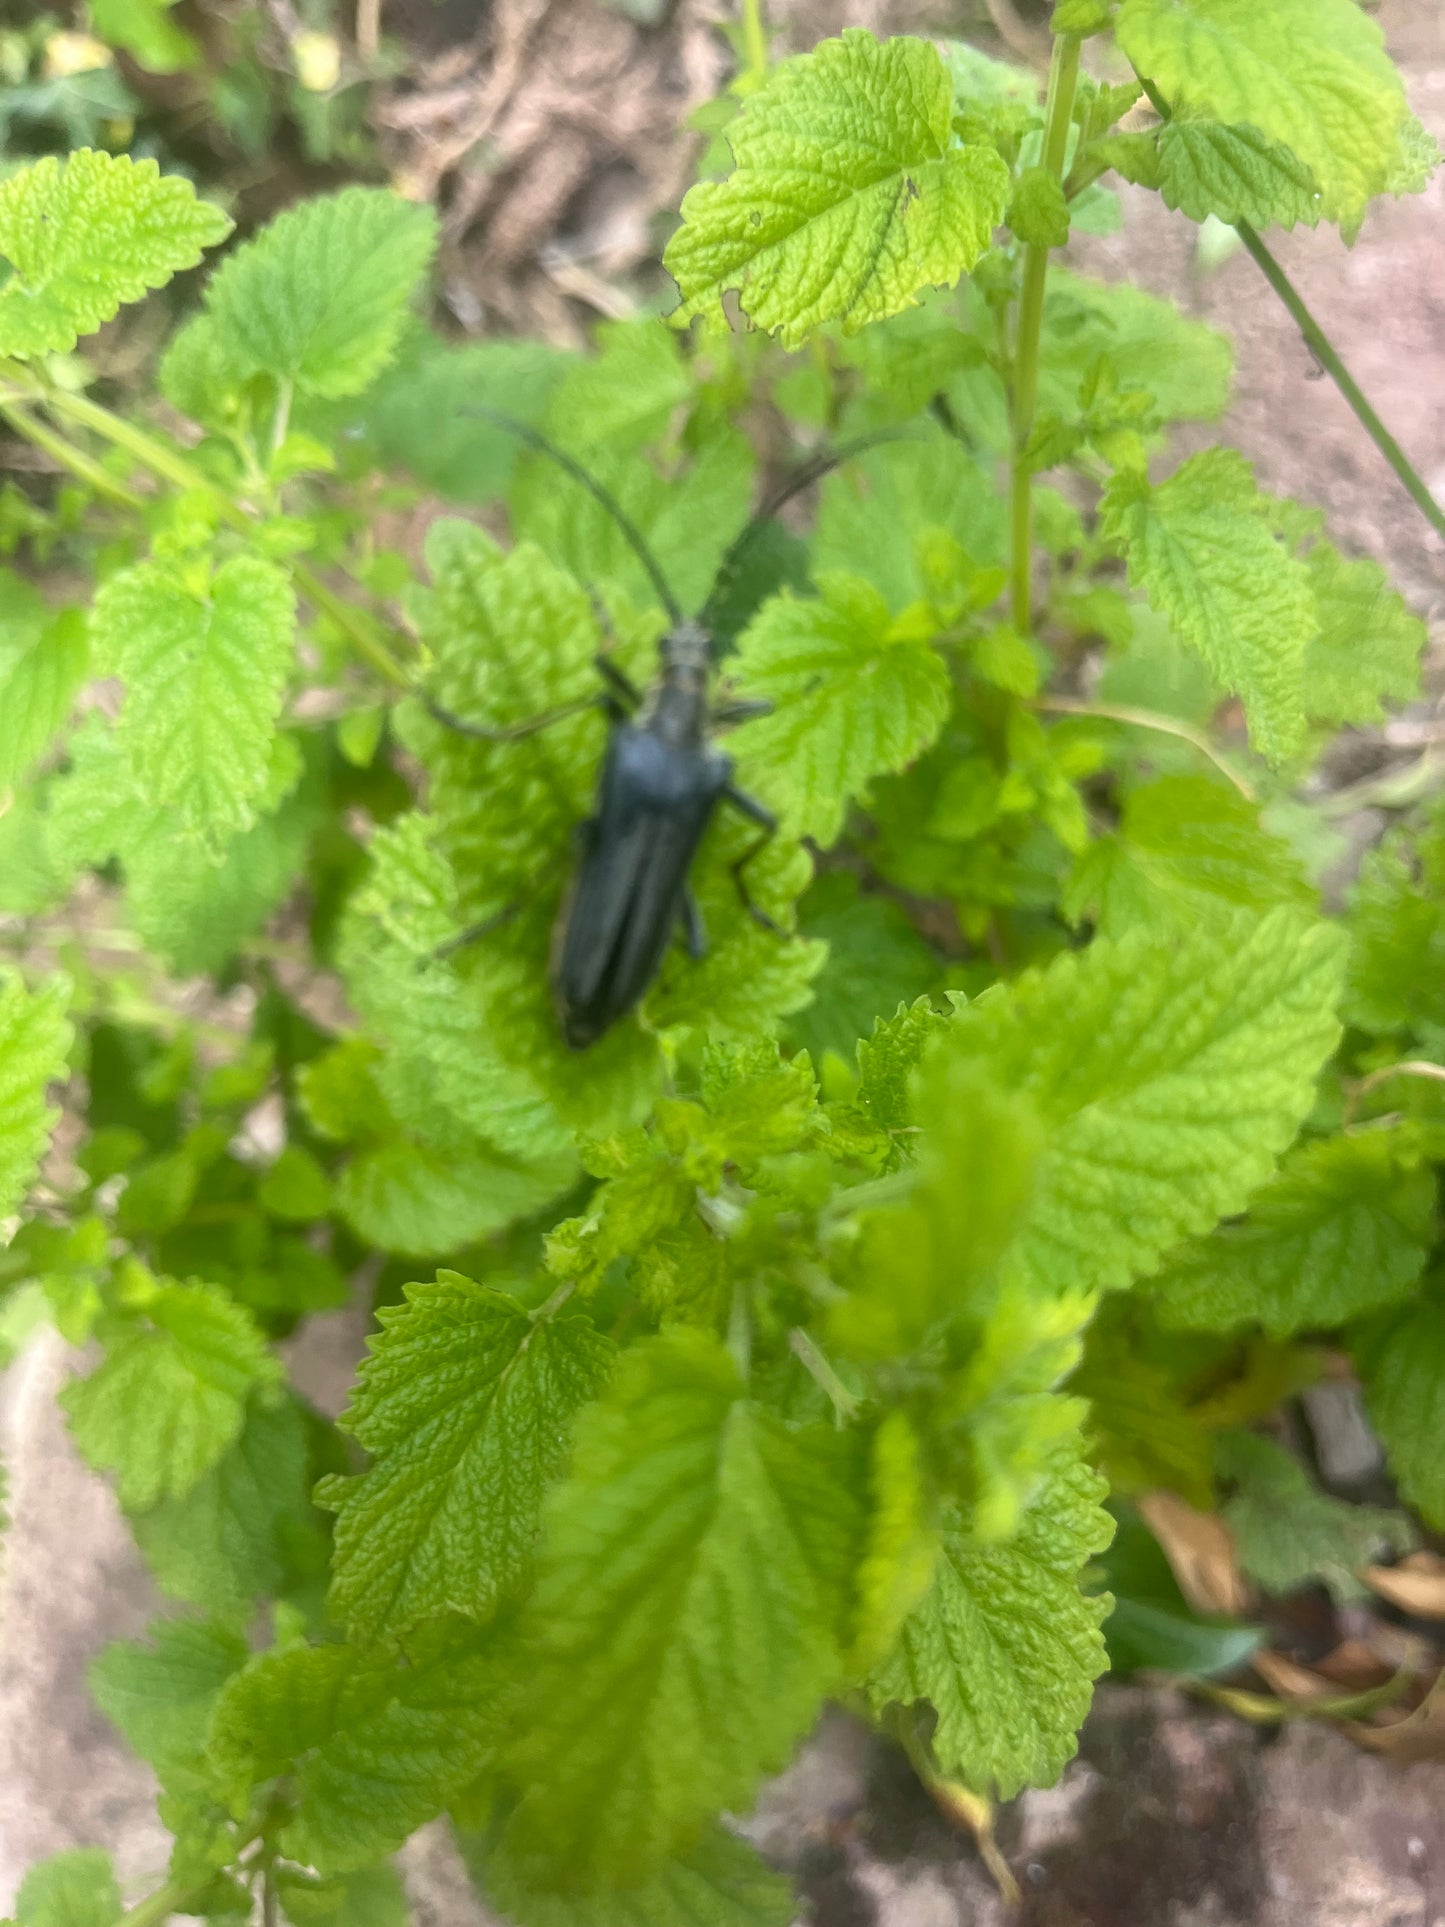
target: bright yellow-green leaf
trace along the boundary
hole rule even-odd
[[[1003,216],[1009,190],[1008,170],[992,148],[955,145],[952,131],[953,85],[940,55],[929,42],[900,36],[881,44],[859,28],[780,65],[727,129],[737,166],[726,180],[695,185],[682,204],[682,223],[664,258],[683,296],[677,320],[700,314],[721,320],[721,295],[734,287],[754,324],[795,345],[823,323],[838,320],[847,334],[909,306],[923,287],[951,283],[974,266]]]
[[[1400,77],[1386,54],[1380,27],[1352,0],[1126,0],[1114,24],[1117,42],[1140,74],[1152,82],[1171,107],[1227,123],[1247,123],[1290,150],[1315,174],[1327,219],[1355,223],[1370,198],[1386,189],[1399,157],[1407,109]]]
[[[136,160],[82,148],[62,160],[48,155],[0,183],[0,271],[0,321],[0,354],[28,356],[73,349],[78,337],[95,331],[125,304],[164,284],[179,270],[196,265],[205,249],[225,239],[233,223],[220,209],[197,199],[192,182],[177,175],[162,175],[153,159]]]

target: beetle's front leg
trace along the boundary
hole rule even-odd
[[[777,834],[778,820],[768,808],[730,783],[721,790],[721,797],[747,818],[761,826],[761,834],[730,866],[733,881],[744,907],[756,923],[776,936],[784,938],[789,934],[755,903],[749,890],[744,873],[747,868]]]
[[[587,592],[595,620],[606,646],[594,655],[594,665],[609,685],[613,696],[619,699],[627,715],[641,708],[644,700],[643,694],[623,669],[612,658],[610,651],[616,648],[618,640],[605,604],[595,586],[589,586]]]
[[[774,705],[770,700],[759,698],[740,698],[723,702],[713,709],[711,719],[715,724],[732,725],[774,714]]]
[[[517,724],[501,726],[479,725],[461,717],[426,695],[421,695],[420,700],[430,716],[445,727],[474,740],[496,743],[517,741],[538,733],[567,718],[581,713],[589,708],[601,706],[604,700],[595,696],[580,698]]]

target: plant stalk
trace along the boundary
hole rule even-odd
[[[94,460],[34,417],[18,402],[0,403],[0,415],[20,435],[82,481],[96,493],[118,505],[134,510],[144,507],[143,500],[110,475]]]
[[[1240,239],[1301,332],[1304,339],[1423,516],[1437,533],[1445,537],[1445,509],[1437,502],[1424,481],[1359,386],[1281,266],[1257,232],[1245,222],[1235,224]]]
[[[756,85],[761,85],[767,76],[769,62],[767,37],[762,8],[762,0],[742,0],[742,32],[747,76]]]
[[[193,1886],[177,1881],[169,1881],[123,1914],[116,1927],[160,1927],[196,1893]]]
[[[1037,403],[1039,354],[1050,249],[1032,243],[1026,249],[1012,374],[1011,397],[1012,433],[1011,512],[1011,606],[1013,626],[1021,637],[1032,631],[1032,474],[1026,453],[1033,429]],[[1077,34],[1061,34],[1054,43],[1049,76],[1042,163],[1061,183],[1079,71],[1081,40]]]
[[[1043,712],[1105,720],[1150,730],[1172,736],[1191,745],[1212,763],[1248,802],[1256,801],[1252,787],[1222,756],[1205,733],[1180,719],[1133,707],[1050,696],[1036,698],[1032,707]]]
[[[1424,481],[1359,386],[1273,253],[1250,223],[1237,222],[1234,229],[1272,289],[1298,327],[1308,347],[1329,376],[1418,509],[1436,532],[1445,537],[1445,509],[1437,502]],[[1148,78],[1138,75],[1147,97],[1163,121],[1172,120],[1172,109]]]
[[[840,1427],[849,1423],[857,1414],[863,1401],[849,1390],[809,1333],[800,1327],[794,1327],[789,1334],[790,1349],[828,1398],[834,1409],[835,1419]]]
[[[33,399],[127,452],[141,466],[178,489],[205,494],[223,522],[236,531],[249,535],[254,531],[254,518],[229,498],[224,491],[180,451],[83,396],[30,384],[24,399]],[[411,687],[406,671],[379,635],[367,614],[336,594],[307,565],[292,557],[288,565],[299,591],[334,622],[362,658],[387,681],[401,690]],[[64,458],[75,473],[82,473],[80,464],[90,462],[84,453],[44,430],[49,439],[31,438],[58,459],[61,446],[70,451]],[[37,426],[13,396],[8,398],[11,421],[28,437]],[[117,485],[107,479],[112,494]]]

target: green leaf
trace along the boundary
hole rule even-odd
[[[507,1853],[505,1840],[489,1852],[477,1836],[462,1835],[460,1843],[474,1882],[489,1903],[516,1927],[788,1927],[795,1917],[795,1901],[788,1881],[768,1868],[751,1847],[722,1827],[716,1827],[684,1858],[671,1861],[642,1886],[573,1896],[532,1889]]]
[[[272,745],[293,653],[295,600],[284,571],[257,556],[243,555],[224,562],[203,589],[195,587],[164,564],[144,563],[110,578],[96,597],[93,622],[99,668],[124,679],[128,688],[115,738],[149,804],[174,808],[184,828],[212,838],[250,828],[272,771]]]
[[[935,1010],[928,998],[920,997],[910,1005],[899,1008],[891,1018],[876,1020],[871,1035],[858,1041],[857,1058],[860,1074],[859,1105],[886,1131],[904,1131],[912,1125],[911,1087],[913,1077],[929,1048],[945,1032],[948,1020]]]
[[[834,572],[860,577],[874,585],[896,616],[929,594],[929,552],[951,545],[978,565],[1001,564],[1006,553],[1002,504],[986,472],[957,440],[943,436],[882,445],[824,480],[810,563],[815,578]]]
[[[1062,183],[1057,174],[1047,167],[1037,165],[1025,169],[1017,179],[1007,213],[1007,223],[1020,243],[1050,249],[1065,246],[1069,235],[1069,208]]]
[[[320,1517],[308,1501],[308,1460],[300,1405],[289,1399],[274,1407],[251,1401],[239,1438],[182,1498],[165,1500],[130,1519],[135,1539],[162,1592],[220,1615],[245,1615],[259,1596],[275,1596],[284,1590],[292,1557],[308,1540],[318,1540]]]
[[[1387,191],[1396,197],[1424,192],[1442,161],[1442,148],[1414,114],[1409,114],[1404,122],[1396,164],[1386,185]]]
[[[132,926],[147,948],[179,976],[219,972],[262,928],[289,897],[302,872],[310,839],[323,818],[318,786],[304,781],[276,807],[221,845],[216,861],[204,843],[178,840],[166,833],[163,819],[147,826],[144,834],[125,838],[120,853],[125,870],[127,911]],[[277,737],[274,752],[290,751],[291,738]],[[274,754],[273,770],[288,759],[284,754]],[[272,787],[262,801],[270,802]]]
[[[1079,1590],[1079,1572],[1110,1543],[1114,1524],[1100,1504],[1108,1487],[1084,1462],[1077,1438],[1057,1451],[1039,1492],[1023,1513],[1016,1536],[1007,1543],[979,1546],[956,1520],[943,1534],[943,1548],[931,1590],[904,1625],[896,1651],[875,1670],[866,1688],[875,1706],[926,1701],[938,1714],[931,1745],[942,1771],[980,1791],[1011,1800],[1025,1785],[1050,1785],[1076,1751],[1076,1734],[1091,1701],[1093,1681],[1107,1666],[1100,1627],[1112,1602],[1105,1596],[1085,1597]]]
[[[1364,1385],[1369,1415],[1386,1446],[1391,1470],[1402,1495],[1434,1530],[1445,1530],[1445,1457],[1439,1446],[1445,1431],[1445,1304],[1433,1289],[1420,1301],[1372,1321],[1354,1339],[1353,1348]]]
[[[1127,283],[1108,285],[1051,265],[1039,365],[1039,408],[1070,423],[1079,417],[1079,387],[1102,355],[1112,361],[1129,388],[1147,390],[1161,420],[1214,420],[1224,413],[1230,398],[1234,359],[1231,343],[1216,330],[1183,315],[1175,304]]]
[[[450,349],[419,328],[404,334],[396,357],[366,396],[363,411],[383,466],[404,465],[423,484],[453,501],[477,503],[497,500],[504,490],[523,447],[517,438],[462,410],[491,405],[526,423],[541,425],[549,399],[573,358],[559,349],[538,341],[492,339]]]
[[[1376,1562],[1384,1553],[1403,1554],[1416,1544],[1416,1533],[1402,1513],[1344,1502],[1321,1491],[1294,1457],[1272,1441],[1243,1431],[1221,1434],[1215,1450],[1220,1474],[1236,1488],[1222,1509],[1222,1517],[1232,1532],[1242,1573],[1265,1591],[1281,1597],[1319,1579],[1341,1605],[1366,1596],[1367,1589],[1355,1575],[1360,1566]]]
[[[746,1400],[728,1354],[702,1333],[681,1330],[628,1352],[606,1397],[580,1416],[572,1473],[549,1504],[541,1572],[530,1610],[536,1651],[516,1765],[530,1785],[519,1814],[520,1842],[569,1883],[637,1883],[691,1844],[708,1815],[747,1804],[761,1776],[781,1765],[828,1689],[841,1681],[861,1523],[849,1476],[851,1440],[820,1427],[791,1433]]]
[[[1230,905],[1263,911],[1282,903],[1308,908],[1316,901],[1291,848],[1260,825],[1258,808],[1219,781],[1193,776],[1164,778],[1129,792],[1117,834],[1092,844],[1076,866],[1063,895],[1064,912],[1075,921],[1092,905],[1100,934],[1116,938],[1136,926],[1150,926],[1162,935]]]
[[[937,1323],[988,1304],[991,1280],[1028,1207],[1039,1149],[1038,1124],[1026,1099],[1000,1089],[945,1045],[950,1030],[921,1003],[878,1029],[868,1046],[859,1045],[862,1107],[893,1132],[911,1127],[920,1151],[920,1180],[902,1210],[883,1210],[865,1221],[857,1257],[855,1289],[831,1308],[829,1330],[853,1357],[866,1361],[906,1355],[921,1348]],[[920,1138],[915,1120],[924,1117],[935,1127]]]
[[[596,332],[596,354],[574,359],[551,395],[547,422],[553,435],[571,447],[589,449],[605,443],[633,451],[662,434],[674,412],[693,397],[693,380],[676,336],[651,314],[644,319],[601,323]]]
[[[1413,1152],[1409,1132],[1376,1131],[1309,1144],[1291,1155],[1276,1178],[1252,1202],[1248,1217],[1176,1252],[1148,1286],[1166,1323],[1224,1332],[1255,1321],[1276,1338],[1311,1329],[1327,1329],[1409,1294],[1425,1265],[1434,1217],[1434,1177]]]
[[[326,1481],[319,1496],[338,1514],[330,1606],[337,1620],[360,1643],[402,1634],[417,1621],[453,1611],[484,1622],[523,1575],[531,1559],[542,1495],[560,1467],[573,1411],[599,1390],[613,1350],[580,1309],[536,1318],[505,1293],[443,1271],[434,1284],[408,1285],[404,1304],[385,1309],[343,1424],[372,1456],[371,1467],[358,1477]]]
[[[880,44],[864,30],[853,29],[776,68],[727,129],[737,166],[727,180],[692,187],[664,259],[683,297],[675,319],[704,314],[721,322],[723,292],[736,287],[748,318],[792,347],[825,322],[841,321],[845,335],[910,305],[922,287],[951,283],[974,266],[1003,216],[1009,190],[1008,170],[992,149],[952,144],[953,86],[938,51],[925,41],[899,36]]]
[[[324,1168],[310,1151],[302,1145],[293,1143],[285,1146],[267,1171],[257,1190],[258,1200],[269,1214],[289,1222],[302,1223],[328,1215],[331,1203],[331,1186]]]
[[[436,240],[436,219],[430,208],[408,203],[386,189],[352,186],[335,195],[311,199],[286,210],[224,263],[207,288],[207,305],[228,361],[241,380],[261,372],[310,394],[336,399],[361,393],[391,359],[406,319],[408,304],[431,259]]]
[[[806,1050],[818,1066],[829,1049],[851,1065],[860,1041],[870,1038],[875,1023],[915,1000],[940,979],[940,960],[894,901],[878,893],[861,893],[857,878],[837,870],[820,876],[800,906],[800,924],[806,936],[828,942],[828,962],[815,984],[814,1002],[788,1021],[787,1036]]]
[[[1384,721],[1387,704],[1413,700],[1419,689],[1421,656],[1428,636],[1425,624],[1412,613],[1378,564],[1366,559],[1346,560],[1327,541],[1314,544],[1306,557],[1320,624],[1307,649],[1304,666],[1304,703],[1309,716],[1328,723],[1362,725]]]
[[[80,335],[92,333],[116,314],[120,306],[164,285],[179,270],[197,265],[205,248],[219,244],[233,227],[223,211],[196,198],[192,182],[176,175],[161,176],[155,160],[136,160],[82,148],[62,161],[48,155],[0,183],[0,265],[9,269],[0,279],[0,354],[28,356],[71,351]]]
[[[1117,0],[1056,0],[1049,21],[1051,30],[1055,35],[1067,33],[1088,36],[1107,30],[1111,23]]]
[[[1202,1510],[1213,1509],[1214,1493],[1210,1437],[1199,1417],[1185,1404],[1170,1374],[1138,1352],[1130,1333],[1114,1332],[1106,1318],[1095,1318],[1086,1337],[1084,1361],[1069,1380],[1069,1391],[1090,1401],[1085,1430],[1093,1460],[1115,1493],[1142,1493],[1165,1487]]]
[[[1071,1291],[1117,1289],[1153,1268],[1168,1249],[1243,1207],[1290,1142],[1313,1102],[1315,1078],[1336,1041],[1341,945],[1338,930],[1278,909],[1258,920],[1244,913],[1214,919],[1160,942],[1143,932],[1093,945],[985,995],[953,1019],[953,1050],[1037,1110],[1044,1136],[1034,1193],[1005,1268],[1035,1288]]]
[[[84,618],[78,610],[65,610],[46,623],[38,620],[28,640],[12,655],[5,647],[6,638],[0,635],[0,792],[15,791],[50,745],[69,713],[88,669],[89,651]],[[0,594],[8,594],[16,578],[0,570]]]
[[[402,1879],[393,1865],[384,1864],[325,1879],[288,1869],[278,1873],[275,1885],[287,1919],[299,1927],[366,1927],[408,1927],[412,1919]]]
[[[1174,110],[1227,123],[1246,122],[1290,150],[1312,171],[1320,187],[1322,212],[1331,221],[1356,222],[1370,198],[1385,190],[1398,159],[1407,109],[1399,76],[1386,53],[1380,28],[1351,0],[1275,0],[1266,8],[1245,0],[1125,0],[1115,24],[1116,41],[1139,73],[1151,80]]]
[[[1304,737],[1304,660],[1318,623],[1308,570],[1282,544],[1271,525],[1268,500],[1257,492],[1249,465],[1233,450],[1213,449],[1187,459],[1168,481],[1152,489],[1142,476],[1126,471],[1117,473],[1105,491],[1101,511],[1105,535],[1125,551],[1130,579],[1205,661],[1214,675],[1244,701],[1252,742],[1274,762],[1296,753]]]
[[[34,1865],[22,1881],[16,1901],[16,1927],[117,1927],[122,1915],[123,1903],[109,1854],[99,1849],[85,1848],[59,1853]]]
[[[249,1648],[243,1634],[220,1622],[164,1618],[150,1627],[151,1645],[120,1641],[107,1646],[90,1665],[88,1676],[91,1693],[101,1711],[118,1727],[132,1750],[164,1776],[171,1770],[194,1760],[205,1748],[211,1711],[225,1683],[248,1661]]]
[[[1160,190],[1166,205],[1201,223],[1212,216],[1232,226],[1244,221],[1260,230],[1276,224],[1289,230],[1299,223],[1314,227],[1324,213],[1312,169],[1289,149],[1248,124],[1232,126],[1213,120],[1175,119],[1159,131]]]
[[[735,674],[740,694],[772,702],[772,713],[745,723],[728,741],[748,782],[767,792],[787,829],[827,847],[838,839],[849,802],[862,795],[872,777],[905,767],[934,741],[952,704],[952,686],[944,661],[931,642],[890,621],[886,603],[876,590],[857,577],[829,573],[819,579],[820,598],[799,599],[787,591],[767,602],[739,641]]]
[[[194,39],[169,17],[176,0],[89,0],[89,14],[94,31],[109,47],[121,49],[133,55],[138,65],[153,74],[169,74],[196,66],[200,51]]]
[[[1366,857],[1349,904],[1350,957],[1343,1010],[1347,1020],[1369,1031],[1423,1033],[1434,1040],[1445,1027],[1445,809],[1438,806],[1414,832],[1404,828],[1391,832]]]
[[[278,1384],[282,1372],[247,1313],[217,1287],[194,1283],[162,1283],[145,1306],[146,1323],[133,1326],[109,1343],[103,1361],[88,1377],[71,1383],[61,1395],[80,1452],[95,1469],[115,1471],[121,1500],[127,1508],[146,1508],[165,1498],[183,1498],[222,1458],[241,1433],[247,1399],[254,1387]]]
[[[548,1160],[534,1164],[509,1159],[485,1146],[428,1145],[401,1136],[358,1152],[342,1170],[336,1186],[337,1209],[363,1240],[382,1249],[414,1257],[439,1256],[471,1244],[554,1199],[573,1173],[570,1161]]]
[[[297,1799],[297,1809],[279,1836],[282,1851],[326,1874],[359,1870],[391,1852],[479,1776],[492,1757],[503,1722],[511,1709],[514,1651],[506,1641],[447,1621],[426,1628],[410,1642],[407,1665],[341,1645],[298,1647],[262,1655],[223,1688],[210,1727],[210,1759],[239,1796],[285,1774]]]
[[[32,1180],[59,1113],[47,1103],[47,1086],[63,1074],[72,1034],[64,1014],[70,996],[70,985],[62,978],[31,994],[17,973],[5,969],[0,972],[0,1217],[8,1216],[19,1205]]]

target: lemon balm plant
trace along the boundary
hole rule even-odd
[[[1111,172],[1236,226],[1298,309],[1259,231],[1328,221],[1352,238],[1378,195],[1419,189],[1437,157],[1354,0],[1059,0],[1048,86],[962,46],[850,32],[778,67],[720,113],[729,151],[687,197],[665,259],[682,297],[673,318],[608,324],[587,356],[520,341],[447,348],[418,318],[435,234],[428,211],[364,188],[298,205],[223,258],[162,356],[155,395],[106,406],[76,343],[227,239],[226,218],[152,165],[81,151],[0,183],[0,416],[68,478],[48,500],[7,495],[0,653],[0,894],[15,960],[0,992],[0,1190],[14,1231],[0,1264],[9,1341],[45,1317],[86,1354],[64,1400],[78,1450],[114,1486],[170,1613],[93,1662],[94,1698],[155,1770],[175,1852],[149,1893],[124,1897],[99,1843],[33,1868],[15,1904],[23,1927],[140,1927],[177,1913],[376,1925],[406,1917],[392,1855],[417,1826],[450,1813],[480,1888],[519,1927],[786,1924],[795,1899],[729,1825],[837,1696],[902,1740],[924,1777],[1005,1799],[1062,1771],[1106,1658],[1101,1558],[1132,1494],[1161,1486],[1231,1513],[1266,1585],[1289,1586],[1411,1522],[1317,1501],[1285,1557],[1269,1521],[1307,1516],[1249,1424],[1318,1371],[1322,1340],[1353,1357],[1404,1501],[1444,1526],[1445,1305],[1434,1277],[1445,821],[1425,805],[1368,858],[1348,916],[1324,917],[1313,880],[1333,846],[1306,779],[1333,735],[1415,692],[1423,632],[1375,565],[1342,557],[1309,508],[1268,495],[1227,448],[1169,461],[1168,427],[1223,412],[1232,362],[1224,340],[1132,287],[1101,287],[1054,261],[1074,225],[1113,219]],[[802,519],[766,522],[715,599],[722,688],[771,707],[728,733],[740,777],[782,821],[749,878],[773,931],[746,916],[730,874],[751,832],[718,816],[692,872],[711,947],[670,952],[645,1000],[585,1053],[564,1044],[547,992],[548,950],[609,726],[589,697],[598,649],[645,683],[664,619],[647,572],[596,501],[469,410],[489,401],[542,428],[614,492],[688,609],[702,604],[770,469],[857,444]],[[333,1426],[290,1385],[277,1341],[366,1288],[377,1322],[347,1410]],[[420,565],[385,533],[441,500]]]

